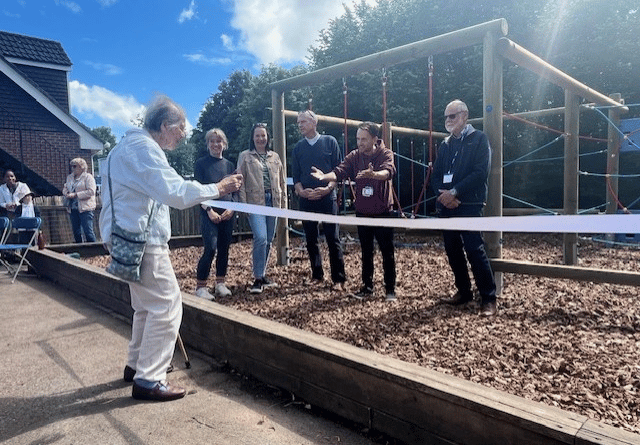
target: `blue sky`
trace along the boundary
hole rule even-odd
[[[344,13],[342,0],[25,0],[3,0],[0,10],[0,30],[61,42],[73,64],[69,79],[72,114],[90,128],[104,125],[111,127],[118,139],[144,109],[144,105],[158,92],[166,94],[184,106],[190,126],[195,126],[205,102],[217,89],[219,83],[235,70],[245,68],[257,74],[261,66],[272,62],[287,66],[304,62],[308,47],[315,43],[320,30],[327,28],[329,21]]]

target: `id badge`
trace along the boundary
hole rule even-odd
[[[448,184],[452,182],[453,178],[453,174],[445,174],[443,177],[443,184]]]
[[[362,190],[362,196],[365,197],[369,197],[373,196],[373,187],[371,186],[364,186]]]

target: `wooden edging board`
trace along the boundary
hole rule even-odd
[[[183,293],[184,310],[181,334],[187,346],[209,355],[261,380],[289,391],[307,402],[411,444],[579,444],[640,444],[640,436],[588,418],[431,370],[242,312]],[[131,317],[128,284],[80,260],[46,249],[29,251],[28,257],[38,274],[122,316]]]

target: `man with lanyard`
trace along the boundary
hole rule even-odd
[[[336,215],[338,211],[337,198],[335,190],[336,182],[332,181],[325,185],[311,175],[312,166],[324,171],[331,171],[340,163],[341,159],[338,143],[334,137],[329,135],[320,135],[317,131],[317,116],[310,110],[299,112],[297,120],[299,130],[304,137],[295,145],[292,155],[292,171],[295,193],[299,196],[300,210],[304,211]],[[346,279],[342,247],[339,238],[339,225],[323,222],[323,229],[328,246],[332,280],[337,290],[343,290]],[[318,240],[318,223],[314,221],[303,221],[303,225],[312,272],[312,282],[321,283],[324,278],[324,274]]]
[[[460,100],[454,100],[445,108],[445,128],[450,134],[439,147],[432,175],[432,187],[437,196],[436,209],[439,217],[481,217],[487,196],[491,151],[487,136],[467,123],[468,115],[467,105]],[[477,231],[443,230],[444,243],[449,262],[454,275],[457,292],[454,296],[443,300],[444,303],[459,306],[470,302],[473,298],[467,264],[468,258],[481,300],[480,316],[496,316],[496,285],[481,233]]]

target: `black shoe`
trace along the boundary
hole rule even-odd
[[[362,300],[369,297],[373,295],[373,289],[367,286],[363,286],[358,292],[349,294],[349,296],[350,296],[359,300]]]
[[[168,382],[158,382],[153,388],[149,389],[140,386],[134,382],[132,392],[132,398],[139,400],[168,401],[179,399],[186,395],[186,390],[180,386],[175,386]]]
[[[480,316],[485,317],[492,317],[496,315],[497,313],[497,307],[496,302],[489,302],[485,303],[482,303],[480,312]]]
[[[250,290],[249,290],[251,294],[259,294],[263,292],[264,288],[263,284],[261,279],[256,279],[253,284],[250,288]]]
[[[388,302],[393,302],[397,300],[397,298],[395,292],[396,291],[389,291],[386,293],[385,300]]]
[[[124,381],[129,383],[133,382],[135,374],[136,374],[136,370],[127,365],[126,365],[124,369],[124,378],[123,376]],[[174,368],[172,364],[170,364],[166,372],[168,373],[173,372]]]
[[[453,297],[449,298],[441,299],[441,303],[447,304],[455,306],[463,305],[473,300],[472,296],[464,297],[460,292],[456,292],[456,293]]]
[[[270,280],[269,280],[266,276],[261,279],[263,287],[264,288],[271,288],[278,287],[278,284]]]
[[[136,370],[127,365],[124,369],[124,378],[123,376],[124,381],[129,383],[133,382],[136,371]]]

